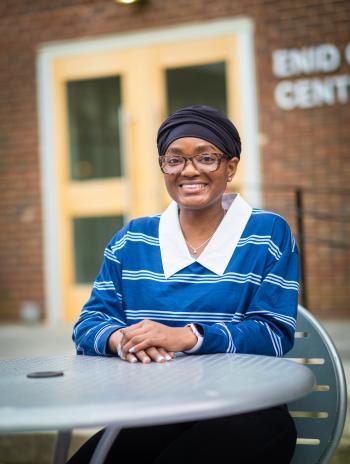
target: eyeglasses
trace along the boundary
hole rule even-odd
[[[177,174],[181,173],[189,161],[191,161],[197,171],[202,172],[213,172],[219,169],[222,159],[228,158],[225,154],[213,153],[201,153],[191,157],[187,157],[178,155],[164,155],[159,157],[159,164],[161,169],[163,173],[168,174]]]

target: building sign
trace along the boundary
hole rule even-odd
[[[326,105],[333,105],[337,103],[345,104],[349,101],[350,74],[327,74],[334,73],[340,66],[343,59],[350,67],[350,43],[346,45],[344,57],[334,44],[321,44],[316,46],[290,49],[283,49],[274,51],[272,56],[273,70],[274,76],[285,79],[277,84],[274,94],[275,100],[278,106],[284,110],[292,110],[298,108],[309,108],[320,107]],[[297,79],[289,79],[298,76],[306,76],[317,73],[326,75],[321,77],[304,77]]]

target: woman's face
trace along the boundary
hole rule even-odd
[[[223,158],[217,171],[209,172],[202,172],[196,168],[192,162],[187,162],[182,172],[175,174],[164,174],[164,178],[167,190],[172,199],[177,202],[180,207],[190,209],[201,209],[217,205],[221,208],[221,198],[226,188],[227,182],[232,179],[236,171],[239,160],[237,157],[230,160]],[[207,154],[215,153],[222,154],[222,151],[209,142],[198,138],[189,137],[185,137],[176,140],[170,144],[164,156],[174,155],[190,158],[195,155],[206,153]]]

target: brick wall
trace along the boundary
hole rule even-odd
[[[350,38],[350,4],[349,0],[335,1],[295,0],[218,0],[211,2],[200,0],[150,0],[139,6],[116,5],[112,0],[41,0],[3,0],[0,5],[0,193],[0,320],[18,319],[20,302],[24,300],[38,301],[44,315],[42,219],[38,143],[38,123],[35,61],[38,44],[69,39],[100,36],[128,31],[210,19],[246,16],[254,19],[259,120],[263,176],[264,185],[269,188],[273,185],[298,185],[311,188],[332,188],[347,187],[350,177],[349,149],[350,143],[350,119],[349,104],[336,104],[332,106],[304,110],[282,111],[274,102],[273,94],[276,84],[281,80],[272,75],[271,52],[281,48],[309,46],[327,42],[335,44],[342,53]],[[308,271],[313,278],[309,281],[309,301],[316,314],[341,317],[350,316],[348,305],[350,280],[348,249],[333,252],[329,247],[321,251],[311,242],[308,246]],[[268,194],[265,201],[270,208],[281,209],[282,194]],[[336,294],[334,303],[323,305],[326,281],[329,291]],[[313,202],[318,206],[323,205],[334,211],[327,195]],[[320,262],[316,255],[332,265],[319,273]],[[346,202],[350,197],[345,195],[337,208],[349,208]],[[338,73],[349,73],[349,66],[343,64]],[[335,286],[330,285],[328,279],[337,274]],[[309,226],[311,235],[318,225]]]

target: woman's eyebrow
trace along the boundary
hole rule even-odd
[[[219,151],[213,145],[207,144],[202,144],[204,145],[200,145],[195,148],[194,152],[198,152],[198,153],[202,152],[206,150],[215,151]]]
[[[180,148],[172,147],[167,150],[167,153],[176,154],[182,155],[183,153],[183,152]]]

